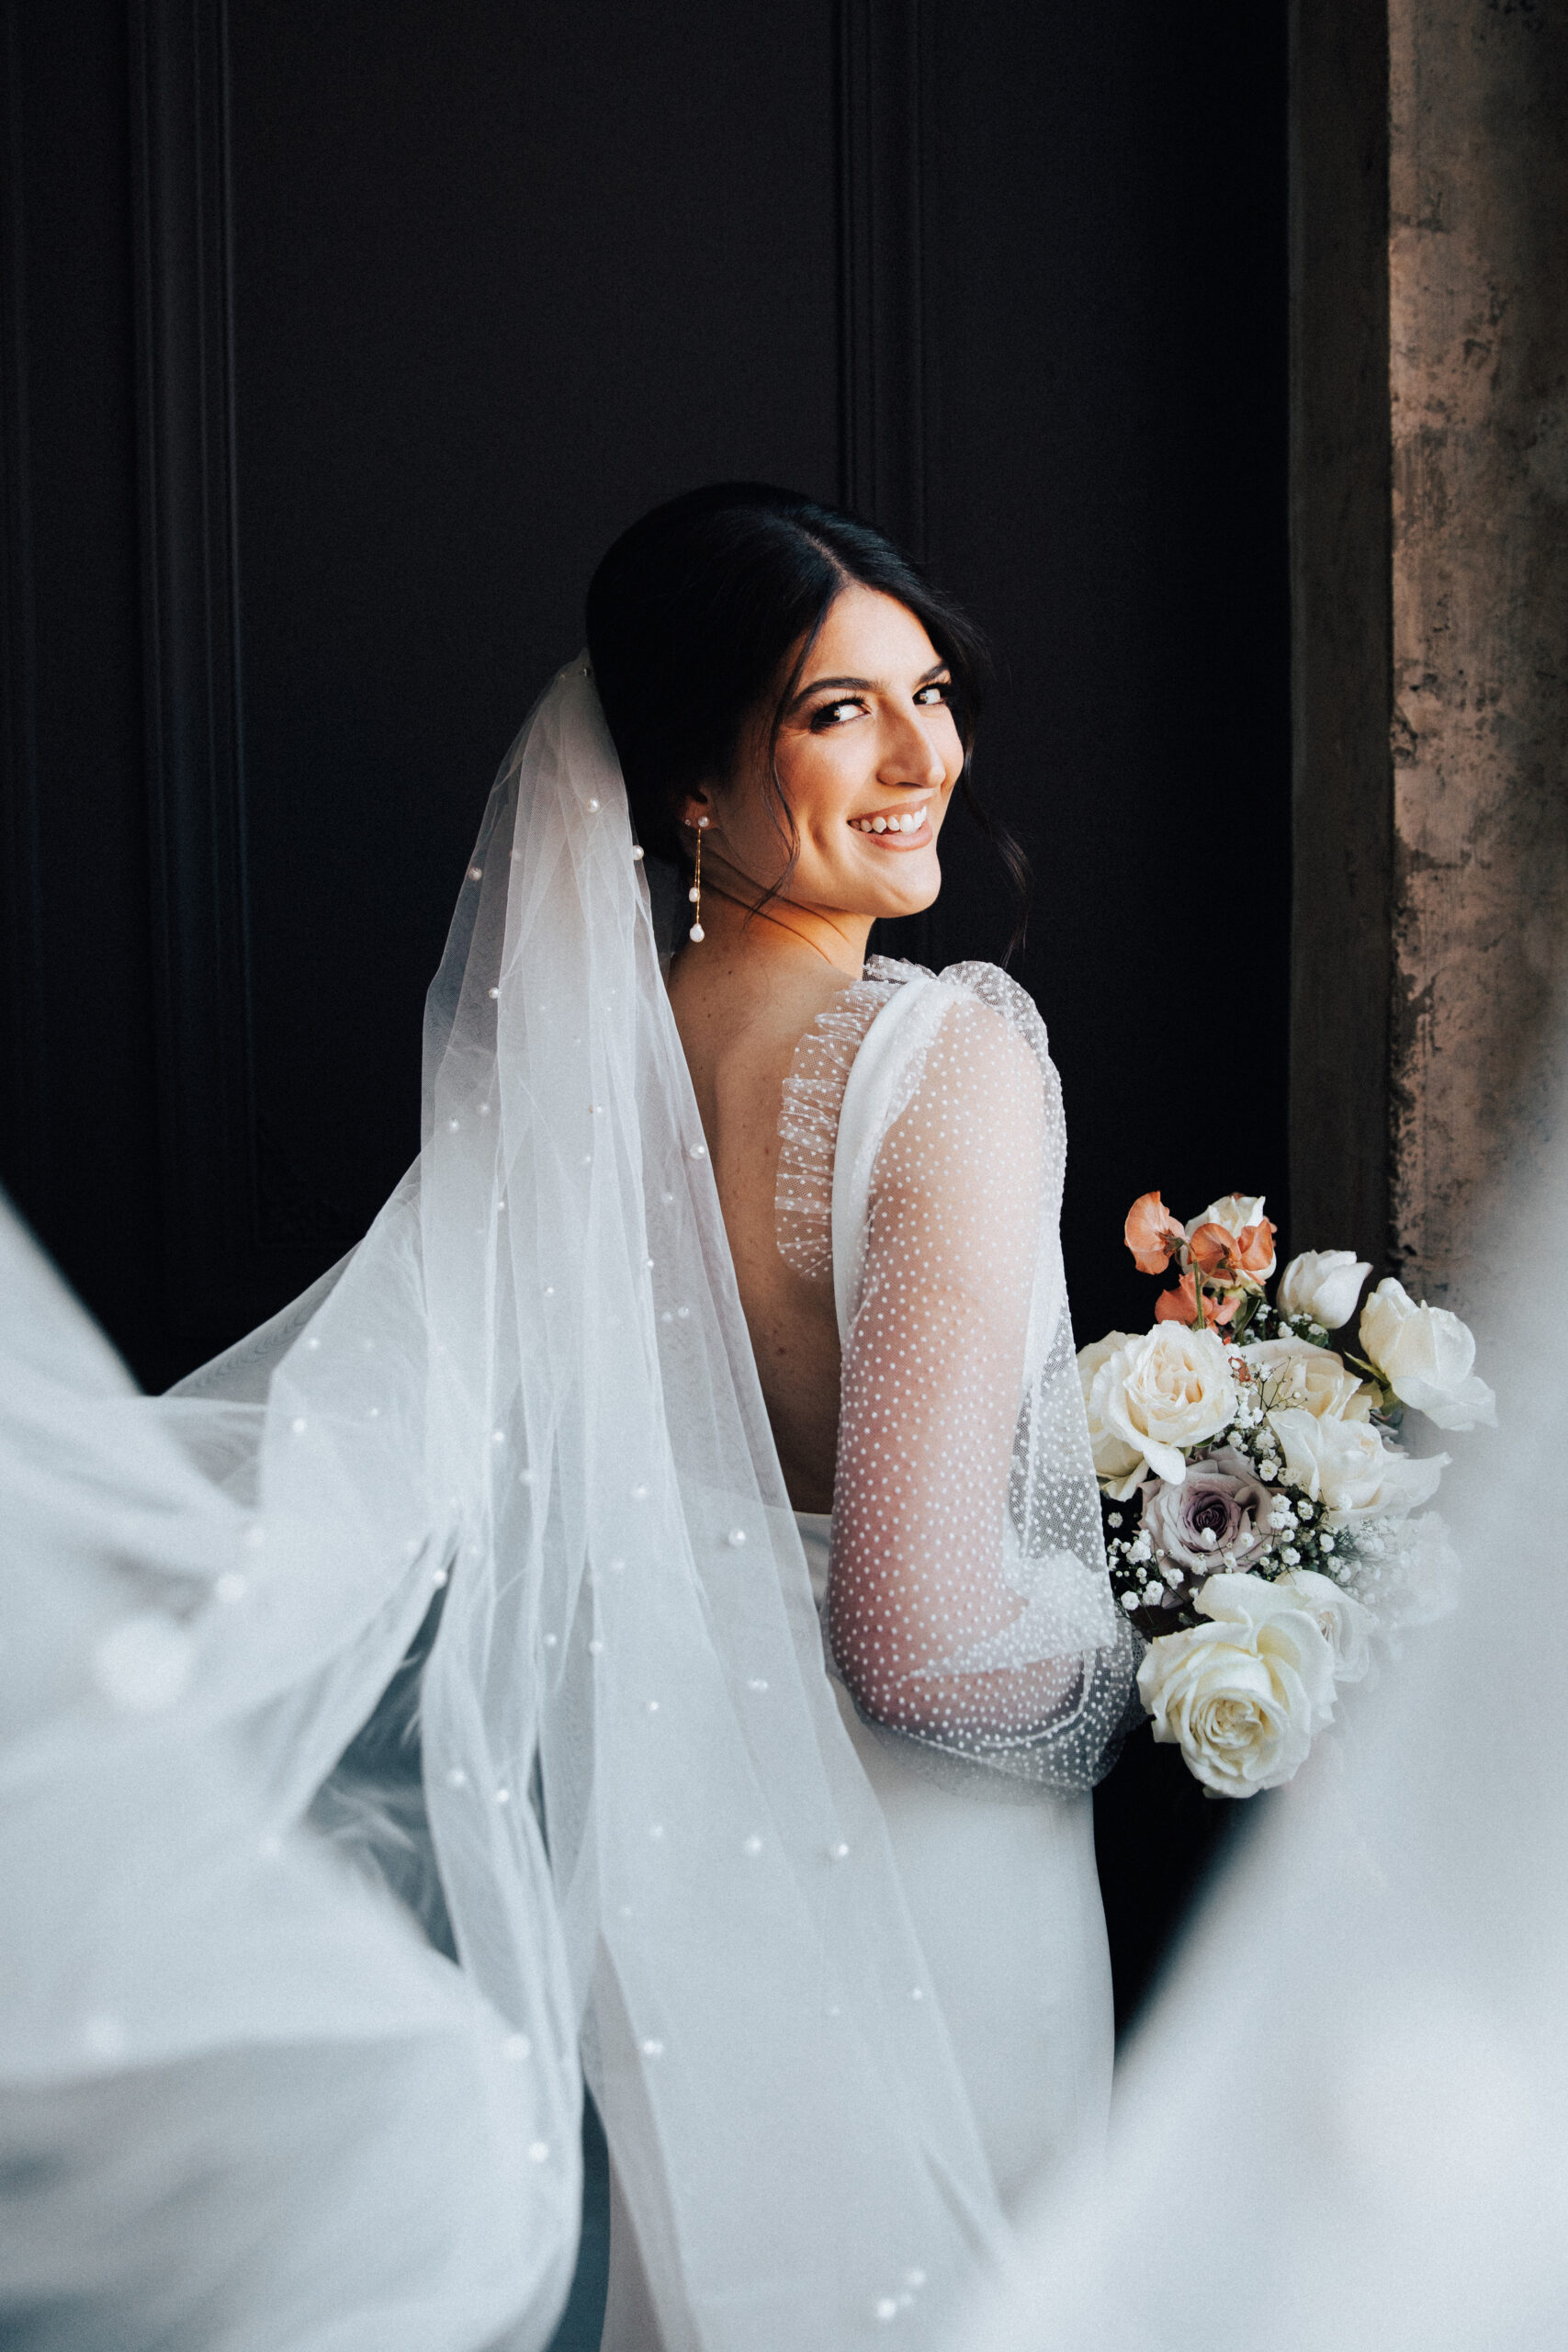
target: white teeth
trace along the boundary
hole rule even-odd
[[[887,821],[883,817],[879,816],[873,820],[872,830],[879,834],[888,831]]]
[[[919,831],[925,820],[924,809],[918,812],[908,812],[888,818],[879,816],[851,820],[856,829],[867,833],[898,832],[911,834]]]

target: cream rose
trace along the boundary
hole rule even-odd
[[[1473,1374],[1475,1341],[1468,1327],[1451,1312],[1414,1303],[1397,1279],[1385,1278],[1367,1301],[1360,1318],[1359,1335],[1362,1350],[1401,1401],[1421,1411],[1444,1430],[1467,1430],[1479,1425],[1496,1426],[1495,1399],[1489,1386]]]
[[[1228,1575],[1210,1577],[1194,1603],[1211,1623],[1155,1639],[1139,1670],[1138,1684],[1157,1742],[1180,1744],[1189,1770],[1215,1793],[1241,1799],[1290,1780],[1306,1758],[1314,1732],[1332,1719],[1335,1680],[1333,1650],[1315,1614],[1289,1594],[1254,1576]]]
[[[1186,1474],[1182,1449],[1216,1436],[1235,1417],[1238,1397],[1224,1346],[1212,1331],[1165,1321],[1145,1335],[1131,1339],[1099,1364],[1089,1385],[1089,1412],[1091,1429],[1097,1425],[1169,1483],[1179,1485]],[[1134,1477],[1121,1491],[1130,1494]]]
[[[1246,1345],[1240,1351],[1267,1401],[1281,1408],[1302,1407],[1315,1417],[1361,1420],[1368,1419],[1377,1395],[1331,1351],[1296,1339],[1284,1338]]]
[[[1271,1587],[1276,1593],[1287,1593],[1312,1616],[1327,1640],[1332,1653],[1336,1683],[1340,1685],[1362,1679],[1371,1665],[1371,1634],[1374,1622],[1371,1611],[1330,1578],[1315,1570],[1297,1568],[1280,1577]]]
[[[1203,1225],[1215,1225],[1237,1238],[1247,1230],[1262,1223],[1265,1213],[1265,1196],[1249,1196],[1232,1194],[1213,1202],[1197,1216],[1187,1222],[1184,1230],[1188,1242]],[[1260,1283],[1273,1273],[1276,1261],[1275,1254],[1270,1252],[1267,1265],[1253,1269],[1254,1279]]]
[[[1282,1312],[1308,1316],[1327,1330],[1338,1329],[1351,1320],[1363,1282],[1371,1270],[1371,1263],[1358,1261],[1349,1250],[1302,1252],[1289,1261],[1280,1280],[1276,1302]]]
[[[1094,1466],[1100,1482],[1114,1499],[1127,1499],[1145,1474],[1146,1466],[1142,1451],[1126,1443],[1100,1420],[1093,1394],[1094,1378],[1100,1366],[1138,1339],[1136,1334],[1114,1331],[1079,1350],[1077,1360],[1088,1419]]]
[[[1325,1505],[1329,1527],[1336,1528],[1379,1517],[1399,1517],[1432,1498],[1449,1456],[1413,1458],[1392,1449],[1368,1422],[1317,1417],[1303,1408],[1271,1410],[1267,1418],[1282,1448],[1287,1480]]]

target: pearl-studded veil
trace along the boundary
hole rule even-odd
[[[42,2270],[0,2273],[0,2290],[78,2313],[51,2346],[321,2342],[372,2352],[545,2344],[569,2278],[575,2237],[580,2064],[599,2102],[666,2343],[709,2352],[785,2352],[879,2334],[926,2346],[1003,2241],[998,2203],[870,1791],[830,1695],[803,1554],[769,1431],[613,748],[582,662],[536,705],[492,792],[427,1012],[422,1156],[355,1252],[292,1309],[163,1400],[140,1397],[12,1227],[5,1241],[26,1310],[6,1335],[3,1472],[15,1493],[5,1589],[15,1708],[0,1747],[8,1922],[6,2077],[26,2086],[19,2153],[52,2150],[71,2193],[16,2215]],[[430,1942],[319,1835],[361,1809],[365,1849],[416,1855],[426,1814],[439,1877]],[[157,2197],[202,2149],[213,2261],[193,2265],[190,2201]],[[417,1699],[422,1792],[395,1728],[403,1689]],[[143,2287],[85,2247],[121,2244]]]
[[[963,2352],[1251,2351],[1267,2343],[1321,2352],[1554,2352],[1568,2340],[1568,1761],[1562,1733],[1562,1448],[1568,1269],[1560,1242],[1568,1209],[1565,1095],[1560,1078],[1532,1116],[1476,1238],[1461,1294],[1497,1381],[1500,1430],[1468,1449],[1445,1481],[1445,1510],[1464,1571],[1454,1613],[1409,1632],[1391,1671],[1362,1685],[1293,1782],[1273,1794],[1193,1919],[1122,2068],[1103,2178],[1046,2185],[1023,2227],[1024,2270],[957,2335]],[[1560,998],[1529,1045],[1561,1067],[1568,1006]]]
[[[690,1080],[665,992],[617,763],[584,663],[563,673],[537,708],[493,796],[432,1004],[427,1032],[424,1261],[433,1338],[446,1353],[451,1478],[472,1494],[477,1569],[456,1573],[425,1686],[426,1777],[460,1945],[482,1972],[480,1924],[499,1786],[519,1792],[530,1760],[511,1723],[519,1679],[538,1684],[537,1798],[585,2057],[667,2342],[751,2351],[852,2337],[891,2306],[919,2340],[997,2226],[986,2168],[869,1792],[827,1689],[805,1563],[767,1423]],[[516,1629],[497,1644],[502,1601]],[[448,1742],[467,1783],[452,1789]]]

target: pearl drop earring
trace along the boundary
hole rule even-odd
[[[694,882],[688,892],[688,899],[694,909],[694,920],[687,934],[693,943],[701,943],[705,936],[701,921],[701,858],[702,834],[711,821],[705,817],[700,817],[695,822],[696,835]]]

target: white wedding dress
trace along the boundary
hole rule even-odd
[[[1111,1985],[1089,1795],[1032,1790],[1023,1802],[985,1786],[942,1786],[859,1717],[840,1680],[839,1706],[886,1822],[896,1864],[998,2190],[1010,2213],[1045,2178],[1096,2165],[1109,2110],[1113,2049]],[[826,1610],[830,1521],[826,1515],[796,1514],[819,1607]]]
[[[993,966],[955,966],[942,976],[876,957],[800,1041],[784,1092],[775,1215],[780,1251],[802,1278],[832,1290],[842,1353],[834,1514],[795,1513],[838,1712],[878,1805],[923,1965],[909,1996],[939,2008],[997,2195],[1007,2211],[1044,2176],[1080,2178],[1095,2169],[1108,2114],[1112,2052],[1111,1980],[1088,1791],[1114,1757],[1134,1646],[1109,1610],[1096,1490],[1066,1308],[1057,1231],[1066,1144],[1057,1080],[1033,1002]],[[660,2342],[623,2209],[615,2202],[604,2352],[647,2352]]]
[[[909,1486],[909,1454],[929,1455],[951,1431],[959,1458],[943,1464],[947,1490],[924,1492],[925,1526],[942,1541],[955,1513],[986,1515],[985,1459],[1011,1445],[1016,1411],[1003,1385],[995,1398],[999,1431],[976,1428],[985,1400],[960,1380],[974,1370],[972,1338],[939,1328],[926,1338],[924,1376],[912,1378],[909,1320],[928,1299],[897,1216],[876,1215],[892,1185],[915,1178],[952,1190],[951,1170],[889,1166],[883,1153],[895,1126],[929,1130],[942,1159],[956,1157],[966,1178],[976,1145],[1010,1196],[995,1223],[992,1201],[970,1194],[944,1241],[953,1253],[983,1252],[1021,1308],[1039,1278],[1025,1238],[1035,1220],[1034,1187],[1049,1185],[1054,1216],[1059,1176],[1012,1114],[1012,1078],[1027,1104],[1039,1087],[1033,1058],[989,1071],[985,1050],[1008,1018],[1027,1036],[1034,1010],[994,967],[960,967],[942,980],[880,957],[802,1045],[786,1094],[780,1210],[781,1239],[801,1271],[831,1274],[844,1361],[843,1520],[879,1583],[900,1573],[878,1540]],[[1088,1788],[1054,1787],[1032,1773],[1063,1761],[1061,1724],[1043,1744],[981,1757],[971,1738],[935,1751],[869,1722],[857,1711],[828,1641],[839,1709],[882,1808],[897,1866],[998,2189],[1007,2206],[1058,2167],[1092,2166],[1108,2112],[1113,2040],[1111,1979]],[[818,1610],[827,1627],[834,1521],[826,1515],[796,1513]],[[903,1445],[885,1447],[872,1399],[902,1429]],[[974,1581],[974,1563],[954,1562],[955,1606]],[[1102,1693],[1094,1735],[1112,1729]],[[990,1517],[999,1522],[1002,1479],[994,1480]],[[1031,1774],[1021,1781],[994,1769],[999,1759]],[[983,1556],[984,1531],[969,1527],[967,1539]],[[953,1069],[962,1068],[962,1102],[953,1099]]]

